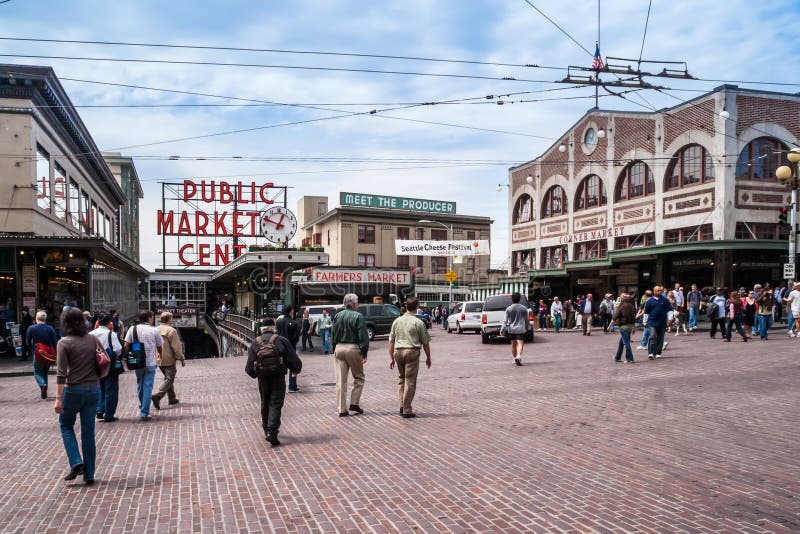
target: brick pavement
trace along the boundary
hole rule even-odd
[[[51,401],[40,400],[32,377],[0,378],[0,532],[8,532],[508,532],[787,532],[800,530],[800,453],[797,409],[800,342],[776,334],[769,342],[713,342],[703,333],[670,338],[670,347],[661,361],[640,361],[634,365],[610,363],[617,335],[537,334],[536,344],[528,346],[523,367],[512,366],[506,344],[481,345],[479,336],[434,332],[434,368],[421,371],[415,409],[418,419],[399,418],[394,373],[387,368],[386,341],[377,341],[368,366],[362,416],[339,419],[335,408],[332,365],[326,355],[305,355],[300,394],[288,395],[279,449],[270,449],[261,432],[256,383],[243,374],[243,359],[198,360],[179,370],[177,385],[182,403],[157,412],[151,423],[136,420],[134,376],[123,374],[119,423],[98,425],[98,483],[92,487],[62,482],[67,465]]]

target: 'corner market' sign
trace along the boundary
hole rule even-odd
[[[452,214],[456,214],[456,203],[454,202],[379,195],[372,195],[356,193],[342,192],[340,195],[340,206],[348,206],[365,207],[402,210]]]

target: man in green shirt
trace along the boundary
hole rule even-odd
[[[333,347],[336,373],[336,389],[339,417],[347,417],[350,410],[358,414],[363,414],[363,410],[359,405],[365,379],[363,365],[367,363],[367,355],[369,347],[369,340],[363,315],[357,312],[358,304],[358,296],[354,294],[345,294],[343,301],[345,309],[336,314],[332,327],[332,343]],[[349,409],[347,403],[348,373],[352,373],[354,381]]]
[[[390,369],[397,365],[399,376],[399,398],[401,406],[400,411],[401,416],[405,418],[415,417],[412,407],[412,402],[415,394],[421,348],[426,352],[426,367],[431,368],[430,344],[430,336],[424,323],[416,315],[419,300],[415,297],[408,297],[406,301],[406,313],[393,322],[389,338]]]

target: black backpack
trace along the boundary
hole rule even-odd
[[[262,337],[258,339],[258,347],[253,366],[254,371],[258,377],[270,377],[282,375],[286,374],[286,368],[283,356],[279,352],[275,344],[279,336],[278,334],[274,334],[267,340]]]
[[[132,371],[145,368],[146,366],[146,354],[144,344],[139,341],[138,336],[138,325],[133,325],[133,329],[131,346],[126,355],[127,365],[128,369]]]

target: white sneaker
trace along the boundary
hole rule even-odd
[[[637,345],[636,348],[638,350],[645,350],[646,347],[640,346],[642,345]]]
[[[676,331],[675,336],[678,336],[679,335],[679,331]]]
[[[667,348],[668,344],[669,343],[665,340],[662,347],[662,350]]]
[[[521,366],[521,358],[519,357],[515,357],[514,359],[514,363],[518,366]]]
[[[648,354],[648,359],[652,360],[653,359],[656,357],[652,354]]]
[[[662,358],[662,355],[655,355],[655,358],[658,359]]]

